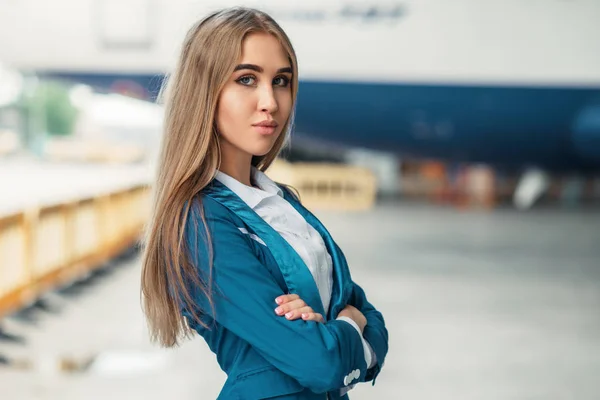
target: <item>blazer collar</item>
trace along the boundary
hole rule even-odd
[[[345,256],[323,224],[308,210],[297,201],[286,188],[283,188],[284,198],[290,203],[321,236],[332,259],[333,269],[333,284],[332,297],[326,319],[336,318],[339,312],[345,307],[347,302],[351,295],[353,288],[353,284]]]

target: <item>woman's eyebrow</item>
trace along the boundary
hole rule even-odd
[[[234,72],[237,71],[246,69],[251,70],[253,70],[260,73],[264,72],[263,68],[257,65],[251,64],[240,64],[235,67]],[[292,68],[290,67],[285,67],[277,70],[277,73],[293,73]]]

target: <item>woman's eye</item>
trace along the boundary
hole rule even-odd
[[[244,85],[251,85],[254,83],[255,79],[253,76],[243,76],[236,80],[238,82]]]
[[[275,85],[283,87],[287,87],[289,85],[290,81],[287,77],[283,76],[282,76],[274,79],[273,82]]]

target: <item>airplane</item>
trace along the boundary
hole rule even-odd
[[[27,7],[18,2],[3,3],[0,21],[0,59],[19,69],[34,71],[43,76],[70,80],[154,101],[166,73],[172,68],[184,35],[194,21],[216,8],[245,4],[269,12],[288,33],[299,57],[300,82],[294,140],[378,150],[403,156],[418,156],[450,161],[483,163],[520,172],[535,168],[545,171],[591,173],[600,170],[600,45],[599,2],[595,0],[560,1],[404,0],[305,0],[205,1],[173,0],[166,2],[147,0],[81,2],[77,0],[29,1],[37,6]]]

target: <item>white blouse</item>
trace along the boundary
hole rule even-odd
[[[333,267],[331,258],[321,236],[283,196],[282,190],[265,174],[256,168],[252,167],[252,181],[258,188],[246,185],[218,170],[215,178],[235,193],[266,222],[286,240],[302,259],[309,269],[315,280],[323,306],[323,310],[328,311],[331,298],[333,281],[332,276]],[[347,317],[340,317],[336,319],[345,321],[352,325],[362,337],[366,363],[369,369],[374,366],[376,362],[375,354],[369,344],[365,341],[357,324],[351,319]],[[257,236],[254,240],[263,241]]]

